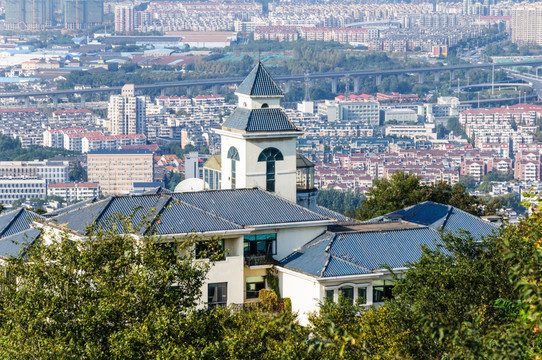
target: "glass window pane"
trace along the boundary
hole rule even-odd
[[[353,303],[354,297],[354,288],[350,286],[344,286],[339,289],[339,293],[343,298],[347,298],[348,299]]]
[[[366,304],[367,302],[367,288],[365,287],[362,287],[358,288],[358,303],[361,304]]]
[[[334,290],[325,290],[325,297],[326,301],[333,301],[334,299]]]

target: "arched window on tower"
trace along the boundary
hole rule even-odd
[[[240,160],[238,151],[235,147],[231,146],[228,151],[227,158],[232,160],[231,161],[231,188],[234,189],[236,188],[236,162]]]
[[[263,150],[260,154],[258,158],[258,162],[266,162],[266,190],[271,192],[275,192],[275,162],[284,160],[283,154],[277,149],[273,147],[271,147]]]

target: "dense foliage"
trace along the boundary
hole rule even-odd
[[[354,216],[355,214],[354,209],[358,208],[365,197],[363,194],[354,192],[355,191],[349,190],[345,191],[341,190],[329,189],[318,190],[317,201],[318,205],[322,206],[329,209],[340,213],[349,216]]]
[[[20,161],[43,160],[59,155],[79,155],[79,153],[74,152],[63,149],[41,147],[37,146],[32,146],[28,148],[22,148],[21,143],[19,139],[15,139],[9,136],[0,134],[0,161]]]
[[[418,176],[401,172],[396,172],[388,179],[374,180],[374,185],[367,194],[367,198],[361,202],[360,206],[356,211],[356,217],[360,219],[368,219],[401,209],[424,201],[432,201],[451,205],[476,215],[489,214],[493,214],[500,206],[499,201],[484,201],[484,199],[469,195],[464,185],[460,183],[452,186],[442,182],[431,186],[422,185]]]
[[[50,243],[40,239],[25,250],[24,256],[8,259],[0,276],[1,291],[0,296],[0,357],[6,359],[53,358],[94,359],[125,358],[169,358],[180,355],[173,344],[180,339],[186,330],[183,325],[186,311],[193,309],[200,295],[200,290],[208,268],[207,262],[194,263],[189,256],[176,256],[179,252],[189,254],[184,246],[190,246],[190,241],[162,243],[151,237],[137,238],[96,231],[91,233],[92,241],[71,240],[67,234],[55,235]],[[124,226],[131,225],[127,219]]]

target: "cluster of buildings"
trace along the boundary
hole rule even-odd
[[[162,32],[187,30],[197,32],[202,32],[226,30],[233,30],[236,22],[249,20],[253,17],[260,17],[262,13],[262,4],[257,2],[222,2],[204,3],[174,2],[151,2],[144,9],[132,3],[115,5],[114,11],[116,32],[132,32],[136,30],[142,32],[158,31]]]
[[[4,28],[11,30],[41,30],[49,28],[58,27],[65,29],[84,29],[89,27],[102,25],[104,18],[104,0],[5,0],[5,21]]]
[[[160,187],[144,194],[126,196],[114,195],[102,200],[92,199],[39,216],[22,209],[0,215],[0,242],[14,244],[7,252],[0,249],[0,257],[19,254],[20,248],[41,236],[47,242],[61,223],[72,239],[85,240],[92,236],[90,228],[124,232],[121,217],[128,217],[139,234],[128,234],[135,238],[151,232],[161,238],[181,241],[196,234],[203,239],[218,237],[224,253],[223,259],[214,262],[202,286],[199,307],[210,307],[257,302],[259,290],[272,288],[268,274],[270,269],[275,274],[281,296],[291,300],[292,310],[299,314],[299,321],[305,324],[310,312],[316,311],[323,300],[337,301],[342,296],[355,304],[376,305],[393,295],[394,277],[422,255],[423,246],[435,251],[440,244],[442,231],[458,234],[461,229],[470,232],[475,239],[492,234],[497,229],[495,225],[451,206],[426,202],[363,222],[356,221],[317,205],[313,164],[297,151],[297,138],[303,134],[290,120],[280,105],[283,94],[260,62],[236,91],[238,106],[216,131],[221,138],[220,152],[207,160],[203,167],[220,178],[219,188],[209,190],[205,182],[192,179],[180,184],[180,191],[172,193]],[[144,179],[144,174],[128,176],[124,173],[153,161],[152,154],[141,150],[133,153],[107,151],[88,153],[89,178],[95,175],[89,171],[107,172],[99,183],[103,190],[110,180],[120,184]],[[195,245],[195,257],[206,259],[206,255]],[[165,164],[172,159],[160,158]],[[110,187],[111,194],[115,193],[115,187]],[[202,189],[193,188],[199,183]]]
[[[89,131],[84,128],[70,128],[66,129],[48,129],[43,132],[43,146],[54,148],[63,148],[67,150],[85,153],[96,150],[100,150],[104,149],[109,150],[117,149],[123,146],[142,145],[146,145],[146,136],[142,134],[105,135],[101,132],[97,131],[93,132]]]
[[[69,175],[70,165],[68,161],[56,161],[52,160],[40,161],[0,161],[0,204],[9,207],[19,201],[34,199],[45,200],[47,196],[60,196],[69,202],[85,200],[98,196],[100,191],[98,183],[94,182],[75,183],[69,182]]]
[[[484,150],[493,150],[498,152],[504,157],[508,158],[519,151],[521,147],[534,143],[540,117],[542,114],[542,106],[523,104],[519,104],[504,108],[480,109],[463,111],[460,115],[459,121],[467,136],[474,139],[474,147]]]

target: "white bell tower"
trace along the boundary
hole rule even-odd
[[[221,155],[222,189],[259,187],[265,190],[274,192],[291,201],[296,202],[296,138],[302,134],[289,120],[280,105],[280,99],[285,96],[259,61],[235,93],[238,97],[238,106],[232,114],[216,132],[221,135]]]

